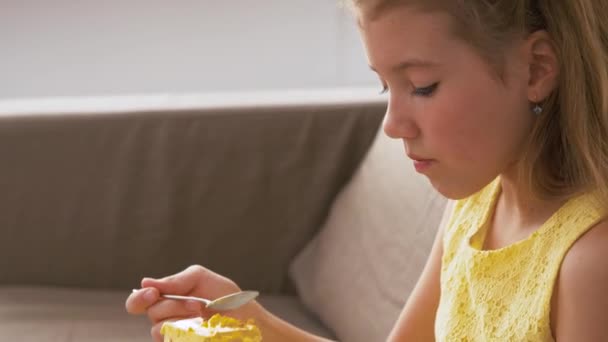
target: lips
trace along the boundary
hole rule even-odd
[[[424,162],[428,161],[432,161],[432,159],[430,159],[424,158],[414,154],[408,154],[408,157],[414,161]]]
[[[416,155],[410,154],[408,154],[408,157],[413,160],[414,164],[414,166],[417,172],[421,173],[429,169],[435,162],[433,159],[426,159]]]

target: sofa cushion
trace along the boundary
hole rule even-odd
[[[423,268],[445,206],[446,200],[435,191],[424,177],[415,173],[404,152],[402,143],[388,138],[380,131],[367,155],[352,179],[339,195],[333,204],[328,218],[320,232],[295,259],[290,268],[290,274],[305,305],[333,330],[340,341],[355,342],[384,341],[388,335]]]
[[[128,293],[116,291],[80,290],[43,287],[1,287],[0,292],[0,335],[3,341],[38,342],[42,341],[49,342],[104,342],[108,341],[149,342],[151,338],[149,333],[151,325],[145,316],[129,316],[125,310],[124,303]],[[326,337],[332,337],[331,333],[302,306],[295,296],[260,296],[260,302],[278,316],[304,329]]]

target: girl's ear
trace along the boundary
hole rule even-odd
[[[551,94],[558,84],[560,64],[553,41],[547,32],[543,30],[539,30],[529,35],[525,43],[526,54],[529,71],[528,90],[528,98],[530,102],[541,102]]]

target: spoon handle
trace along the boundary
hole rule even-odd
[[[170,295],[163,295],[161,296],[167,299],[184,300],[191,300],[200,302],[206,305],[207,305],[212,302],[211,301],[203,298],[197,297],[188,296]]]
[[[191,300],[201,302],[207,306],[213,301],[202,298],[190,296],[170,295],[166,294],[168,295],[163,294],[162,297],[167,299],[184,300]],[[134,293],[140,290],[136,289],[133,289],[132,292]]]

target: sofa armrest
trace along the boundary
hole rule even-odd
[[[160,276],[176,272],[194,263],[200,263],[233,279],[243,287],[276,293],[285,288],[287,267],[292,258],[314,234],[325,217],[333,199],[352,174],[373,140],[386,105],[380,101],[362,102],[251,103],[247,106],[213,105],[173,106],[166,104],[144,108],[130,105],[118,105],[102,111],[94,103],[117,102],[115,98],[61,106],[48,105],[46,110],[12,110],[10,105],[0,109],[0,221],[3,245],[0,249],[0,284],[27,284],[98,288],[134,288],[143,276]]]

